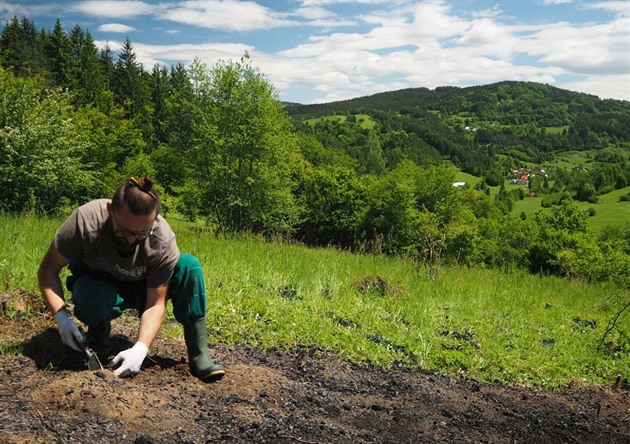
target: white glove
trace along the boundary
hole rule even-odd
[[[133,347],[117,354],[116,356],[112,361],[112,365],[115,366],[119,365],[115,372],[114,372],[116,376],[125,377],[132,376],[138,373],[145,358],[148,352],[146,345],[138,341]]]
[[[65,310],[59,310],[54,316],[54,318],[57,323],[62,342],[76,351],[83,352],[84,344],[86,340],[83,334],[78,327],[70,318],[68,314]]]

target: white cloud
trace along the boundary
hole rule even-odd
[[[525,48],[530,54],[537,55],[544,64],[558,66],[576,74],[628,74],[630,68],[629,63],[630,43],[628,39],[628,22],[624,19],[618,19],[606,24],[590,24],[583,26],[577,26],[566,23],[558,23],[532,34],[526,41]]]
[[[321,19],[313,20],[305,22],[300,25],[307,26],[323,28],[329,28],[345,26],[356,26],[358,22],[351,20],[337,19],[334,18],[330,19]]]
[[[563,82],[562,87],[570,90],[582,92],[595,95],[602,99],[607,99],[612,98],[630,101],[630,79],[628,74],[623,75],[609,75],[589,76],[584,81]]]
[[[196,56],[209,66],[216,64],[219,60],[240,59],[246,51],[254,54],[256,49],[248,45],[235,43],[217,44],[189,44],[167,45],[152,45],[132,42],[132,46],[138,62],[143,64],[144,68],[149,70],[156,64],[170,66],[176,63],[182,62],[186,64],[191,62]],[[108,45],[114,53],[122,48],[122,42],[113,41],[95,41],[96,46],[101,49]]]
[[[569,4],[573,2],[573,0],[543,0],[543,4],[546,6],[550,5],[554,5]]]
[[[163,11],[161,18],[177,22],[205,28],[229,30],[234,31],[245,31],[267,29],[289,26],[296,26],[298,22],[285,19],[282,15],[251,1],[217,0],[193,0],[180,3]]]
[[[403,0],[302,0],[302,4],[305,6],[333,5],[343,3],[368,4],[395,4],[406,3],[409,1]]]
[[[413,14],[413,22],[412,24],[414,33],[418,35],[434,38],[443,38],[453,36],[467,28],[468,24],[457,16],[451,13],[451,6],[445,1],[429,1],[415,4],[408,8],[408,13]]]
[[[293,13],[306,19],[313,20],[334,17],[335,15],[334,13],[326,9],[319,6],[305,6],[295,10]]]
[[[453,40],[456,45],[466,48],[467,52],[474,54],[485,55],[510,59],[521,50],[521,39],[516,35],[519,28],[502,25],[488,18],[474,20],[470,23],[468,29],[462,32],[460,36]]]
[[[590,3],[586,3],[580,6],[586,9],[605,10],[617,13],[621,15],[626,17],[630,15],[630,6],[626,0],[622,1],[605,1]]]
[[[405,46],[412,46],[431,45],[438,39],[455,36],[458,31],[462,31],[466,28],[467,24],[459,19],[446,14],[448,8],[441,2],[429,2],[418,5],[413,5],[395,12],[376,13],[359,17],[366,23],[373,26],[367,33],[335,33],[323,36],[311,36],[308,42],[282,52],[281,55],[291,57],[310,57],[330,55],[352,51],[374,51]]]
[[[305,26],[324,27],[322,28],[345,26],[355,26],[357,22],[348,18],[340,17],[335,13],[320,6],[310,5],[312,6],[303,6],[296,9],[286,16],[296,17],[298,20],[302,20],[301,26]],[[295,25],[295,23],[291,23],[291,25]]]
[[[92,0],[90,1],[84,1],[73,4],[70,9],[73,11],[83,13],[92,16],[110,18],[131,18],[146,15],[153,15],[158,9],[157,7],[145,2],[130,0]]]
[[[471,17],[476,18],[493,18],[501,15],[502,13],[501,9],[500,9],[499,5],[495,5],[490,9],[486,9],[477,11],[473,10],[472,11],[468,11],[468,13]]]
[[[100,25],[97,29],[102,32],[125,33],[130,33],[136,30],[135,28],[122,24],[112,23]]]
[[[35,15],[50,15],[59,10],[61,6],[57,4],[30,5],[26,5],[11,3],[0,2],[0,16],[6,19],[10,19],[15,16],[19,17]]]

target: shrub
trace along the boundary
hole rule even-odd
[[[599,201],[599,197],[595,195],[591,195],[593,196],[588,197],[587,202],[592,203],[597,203]]]

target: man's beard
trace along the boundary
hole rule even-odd
[[[125,237],[120,237],[114,236],[115,246],[116,244],[117,249],[128,252],[134,250],[139,243],[141,242],[137,239],[130,243],[126,241]]]

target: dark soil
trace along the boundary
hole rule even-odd
[[[2,295],[4,299],[0,321],[0,443],[381,443],[630,443],[630,391],[624,383],[611,387],[576,384],[558,392],[515,386],[490,385],[473,381],[460,381],[428,373],[414,373],[359,367],[317,350],[265,352],[247,347],[230,347],[220,344],[212,347],[213,356],[227,367],[226,376],[219,382],[205,384],[189,374],[183,342],[158,336],[140,373],[134,379],[119,379],[108,369],[94,372],[87,370],[85,357],[62,346],[53,320],[41,307],[25,315],[13,302],[29,295]],[[124,317],[113,322],[114,353],[129,346],[137,329],[137,319]]]

